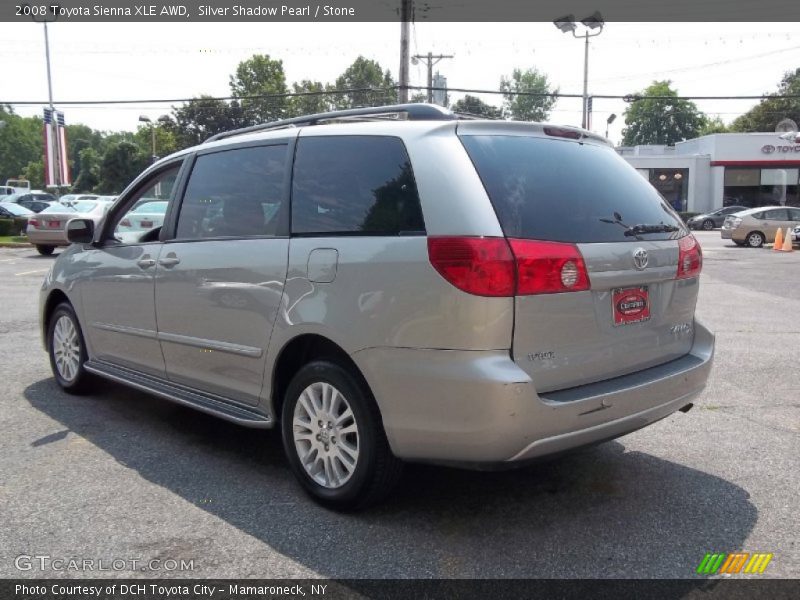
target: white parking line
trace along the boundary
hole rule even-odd
[[[39,273],[44,273],[48,271],[48,269],[41,269],[37,270],[29,271],[17,273],[16,272],[15,276],[21,276]]]

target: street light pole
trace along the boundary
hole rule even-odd
[[[140,115],[138,120],[149,124],[151,130],[152,152],[151,159],[154,164],[158,159],[156,147],[156,139],[155,124],[148,116],[144,115]],[[171,121],[168,115],[163,115],[158,117],[157,121],[163,123]]]
[[[574,15],[567,15],[558,19],[554,20],[554,25],[564,33],[571,32],[573,36],[578,39],[583,37],[585,42],[584,57],[584,75],[582,105],[582,126],[584,129],[588,127],[588,74],[589,52],[589,38],[599,35],[603,32],[604,22],[602,16],[599,12],[595,12],[594,14],[580,21],[586,29],[583,35],[576,34],[576,25]],[[594,33],[589,32],[593,30],[598,30]]]

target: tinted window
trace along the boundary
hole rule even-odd
[[[299,139],[295,161],[292,196],[292,233],[322,234],[396,235],[406,233],[424,233],[424,224],[417,190],[410,162],[402,141],[393,137],[365,136],[331,136]]]
[[[763,216],[761,218],[769,220],[781,220],[783,221],[788,220],[787,215],[787,211],[784,209],[776,209],[764,211]]]
[[[287,145],[240,148],[199,156],[194,165],[183,200],[178,221],[177,237],[184,239],[275,235],[279,234],[279,210],[282,203],[287,151]]]
[[[674,239],[684,234],[684,224],[655,189],[610,147],[534,137],[512,136],[470,136],[461,138],[481,178],[494,207],[505,234],[510,237],[579,243],[596,242],[637,241],[637,237],[625,234],[627,225],[664,225],[679,231],[640,234],[640,239],[653,240]]]
[[[800,209],[788,209],[789,211],[789,220],[794,221],[800,221]]]

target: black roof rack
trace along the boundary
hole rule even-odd
[[[309,126],[340,119],[367,120],[400,120],[402,115],[405,120],[420,121],[438,121],[455,120],[461,117],[448,110],[435,104],[410,103],[376,107],[367,107],[320,113],[287,119],[251,126],[217,134],[208,138],[204,143],[206,143],[249,133],[292,127]]]

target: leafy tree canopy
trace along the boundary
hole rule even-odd
[[[504,94],[504,115],[515,120],[526,121],[536,121],[540,122],[549,120],[550,113],[557,100],[555,96],[531,96],[519,95],[520,93],[553,94],[558,92],[558,88],[551,89],[547,76],[541,73],[534,68],[524,70],[514,69],[510,78],[502,77],[500,83],[500,89]]]
[[[677,92],[671,88],[671,81],[655,81],[647,88],[638,94],[642,96],[657,96],[657,99],[646,98],[633,101],[624,113],[625,123],[622,144],[628,146],[652,144],[661,145],[672,145],[680,141],[697,137],[706,123],[706,117],[692,101],[679,99]]]
[[[779,84],[778,91],[760,102],[746,113],[735,119],[731,125],[731,130],[739,132],[772,132],[780,121],[786,118],[792,119],[800,125],[800,97],[789,98],[788,95],[800,95],[800,68],[793,73],[788,71],[784,76]]]
[[[360,56],[336,79],[334,89],[363,89],[367,88],[374,91],[367,91],[351,92],[343,94],[337,94],[334,100],[335,107],[341,109],[368,106],[377,106],[391,104],[396,102],[395,82],[392,78],[389,70],[384,71],[378,62]]]
[[[492,105],[487,104],[478,98],[470,95],[465,95],[465,97],[454,103],[451,108],[454,112],[468,114],[491,119],[498,119],[502,117],[502,110]]]
[[[287,94],[288,90],[282,61],[273,59],[267,54],[257,54],[246,60],[239,63],[234,74],[230,76],[230,88],[232,95],[242,97],[246,96],[275,95]],[[239,104],[241,108],[244,126],[258,124],[285,118],[288,114],[289,104],[289,98],[284,97],[276,98],[250,99],[242,99]]]

